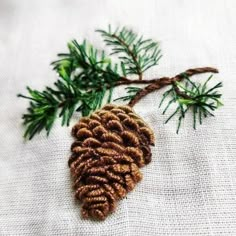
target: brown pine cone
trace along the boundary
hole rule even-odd
[[[142,179],[142,175],[139,168],[147,164],[151,161],[151,151],[149,145],[154,145],[154,136],[153,132],[141,118],[128,106],[118,106],[109,104],[87,117],[82,118],[72,129],[72,134],[76,140],[71,146],[72,154],[69,160],[69,166],[74,179],[75,196],[82,202],[82,216],[85,218],[92,217],[100,220],[104,220],[110,212],[114,211],[117,201],[122,198],[135,187],[136,183]]]

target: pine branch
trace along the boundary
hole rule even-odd
[[[144,97],[148,94],[160,89],[168,85],[170,85],[174,82],[183,80],[187,76],[189,77],[195,75],[203,73],[207,73],[210,72],[214,73],[218,73],[218,70],[214,68],[210,67],[201,67],[203,68],[198,68],[190,69],[171,78],[167,77],[164,77],[159,79],[155,79],[151,80],[152,82],[147,86],[141,90],[130,100],[129,105],[130,106],[132,107],[137,103]]]
[[[24,137],[31,140],[35,135],[45,129],[48,135],[56,119],[60,116],[62,125],[69,125],[72,116],[76,111],[82,113],[82,116],[87,116],[93,111],[100,108],[104,103],[111,103],[114,88],[121,85],[144,84],[149,84],[145,87],[141,88],[130,86],[126,88],[128,94],[115,100],[129,101],[128,105],[133,106],[143,97],[152,92],[168,85],[172,85],[172,88],[165,95],[162,100],[162,104],[169,95],[175,96],[169,103],[166,111],[173,102],[178,102],[179,106],[178,110],[169,118],[169,120],[180,111],[180,115],[178,128],[184,116],[190,106],[194,107],[194,128],[196,125],[197,116],[201,124],[203,117],[213,115],[212,113],[221,103],[219,99],[221,94],[217,94],[215,90],[221,87],[221,82],[208,90],[207,85],[210,78],[201,86],[196,84],[189,80],[189,77],[195,74],[210,72],[217,73],[216,69],[210,67],[191,69],[179,74],[172,78],[166,77],[147,80],[142,79],[143,73],[151,67],[157,64],[161,56],[158,44],[149,39],[144,40],[136,34],[124,28],[121,30],[118,29],[113,33],[110,28],[108,32],[100,30],[107,44],[112,46],[113,54],[117,54],[121,60],[120,64],[115,64],[105,55],[104,51],[100,52],[85,41],[80,45],[75,39],[68,44],[68,52],[58,54],[59,60],[52,62],[53,68],[59,76],[53,86],[47,87],[42,91],[34,90],[28,87],[28,96],[20,94],[17,96],[31,100],[26,114],[23,115],[24,124],[26,127]],[[184,79],[192,86],[190,92],[185,85],[177,83]],[[131,74],[137,74],[139,78],[135,80],[126,77]]]
[[[142,80],[144,72],[153,66],[157,65],[159,60],[161,57],[161,52],[159,48],[159,44],[150,39],[143,40],[142,36],[140,37],[135,33],[131,30],[129,30],[124,27],[120,30],[118,27],[115,31],[112,31],[110,25],[108,31],[102,30],[96,30],[101,34],[104,39],[104,41],[107,45],[112,47],[112,51],[111,55],[118,54],[119,58],[122,62],[121,63],[123,71],[124,76],[131,74],[135,74],[139,76],[139,80]]]

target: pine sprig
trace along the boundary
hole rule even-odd
[[[199,84],[189,79],[188,76],[185,76],[185,83],[177,82],[174,83],[171,89],[167,90],[163,95],[163,97],[160,103],[159,107],[161,107],[166,98],[170,96],[170,99],[163,110],[163,114],[165,114],[172,104],[178,104],[175,110],[164,123],[168,123],[173,117],[178,115],[178,123],[176,132],[178,133],[182,122],[185,116],[188,111],[192,110],[193,118],[193,128],[196,129],[197,121],[202,125],[202,119],[210,116],[214,116],[213,112],[218,108],[223,105],[220,99],[222,95],[216,90],[222,87],[222,83],[220,82],[208,89],[208,82],[213,78],[212,74],[205,82],[204,84]]]
[[[161,57],[161,53],[159,48],[159,44],[149,39],[145,40],[132,31],[125,28],[120,29],[118,28],[113,32],[109,26],[108,31],[98,30],[102,35],[107,45],[112,47],[112,54],[117,54],[120,60],[118,64],[112,62],[110,58],[106,56],[104,51],[99,51],[86,41],[80,44],[75,39],[68,43],[68,52],[58,54],[58,60],[52,62],[53,68],[59,76],[53,86],[47,87],[42,91],[32,89],[27,86],[28,96],[20,94],[17,96],[31,100],[26,114],[22,116],[26,129],[24,134],[24,138],[31,139],[38,133],[44,130],[49,134],[57,117],[61,118],[61,125],[69,125],[73,114],[76,112],[81,112],[83,117],[100,108],[104,103],[111,103],[114,88],[121,85],[142,84],[149,84],[143,88],[128,86],[126,89],[128,95],[115,99],[128,102],[131,107],[138,101],[149,93],[168,85],[175,81],[171,89],[164,94],[162,103],[169,96],[173,96],[164,110],[165,113],[174,101],[178,106],[174,114],[170,116],[167,122],[176,114],[180,114],[178,126],[178,130],[185,115],[189,110],[193,111],[195,129],[197,119],[202,123],[202,118],[211,115],[216,108],[221,105],[220,99],[221,95],[215,91],[222,86],[221,82],[214,87],[207,89],[207,84],[210,78],[202,85],[195,84],[187,77],[196,74],[209,72],[218,73],[216,69],[209,67],[190,69],[186,71],[186,84],[178,83],[183,77],[183,73],[171,78],[166,77],[147,80],[142,79],[143,73],[151,67],[156,65]],[[126,77],[132,74],[138,75],[138,79],[131,79]]]
[[[29,91],[29,96],[25,96],[20,94],[17,96],[22,97],[31,100],[29,108],[27,109],[28,113],[23,115],[24,124],[27,127],[24,136],[26,138],[32,139],[34,135],[44,129],[48,132],[46,133],[49,134],[55,119],[55,116],[57,112],[58,108],[58,103],[57,99],[54,96],[53,97],[49,91],[46,91],[40,92],[36,90],[32,90],[31,88],[27,87],[28,93]]]
[[[25,96],[21,94],[17,96],[31,100],[30,105],[28,109],[28,113],[23,115],[24,124],[26,125],[26,129],[24,137],[31,139],[36,133],[40,133],[44,128],[47,132],[48,135],[52,127],[57,116],[61,117],[62,121],[61,125],[69,125],[70,120],[76,108],[76,104],[79,102],[83,102],[84,98],[84,94],[82,94],[72,82],[68,76],[61,71],[64,77],[62,77],[54,83],[55,88],[46,87],[42,92],[27,87],[28,93],[29,91],[29,96]]]
[[[102,30],[96,30],[101,34],[104,39],[104,41],[107,45],[112,47],[112,51],[111,55],[118,54],[119,58],[122,62],[121,63],[122,70],[124,76],[132,74],[135,74],[139,76],[139,80],[142,80],[144,72],[153,66],[157,65],[161,57],[161,51],[159,48],[159,44],[150,39],[146,39],[144,40],[142,36],[139,36],[131,30],[129,30],[124,27],[121,29],[117,28],[116,30],[112,31],[110,25],[108,31]]]

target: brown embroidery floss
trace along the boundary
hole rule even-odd
[[[136,184],[143,178],[139,168],[147,164],[151,161],[151,153],[149,145],[154,145],[154,136],[153,132],[138,115],[134,113],[133,109],[128,106],[105,105],[102,109],[95,112],[88,117],[82,119],[73,127],[72,134],[76,140],[72,145],[71,149],[73,153],[69,160],[69,165],[75,182],[74,186],[76,194],[74,195],[82,202],[82,216],[85,218],[92,217],[100,220],[104,220],[108,214],[115,210],[116,204],[118,200],[126,196],[126,194],[134,188]]]

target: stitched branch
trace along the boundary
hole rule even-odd
[[[191,76],[203,73],[211,72],[214,73],[218,73],[218,70],[214,68],[210,67],[201,67],[203,68],[199,68],[189,69],[184,72],[177,75],[171,78],[167,77],[165,77],[158,79],[151,80],[151,84],[140,90],[135,96],[129,103],[128,105],[132,107],[141,99],[148,94],[155,91],[160,89],[168,85],[170,85],[176,82],[177,81],[178,82],[184,79],[186,75],[187,76],[189,77]],[[177,94],[184,96],[177,88],[176,91]]]

